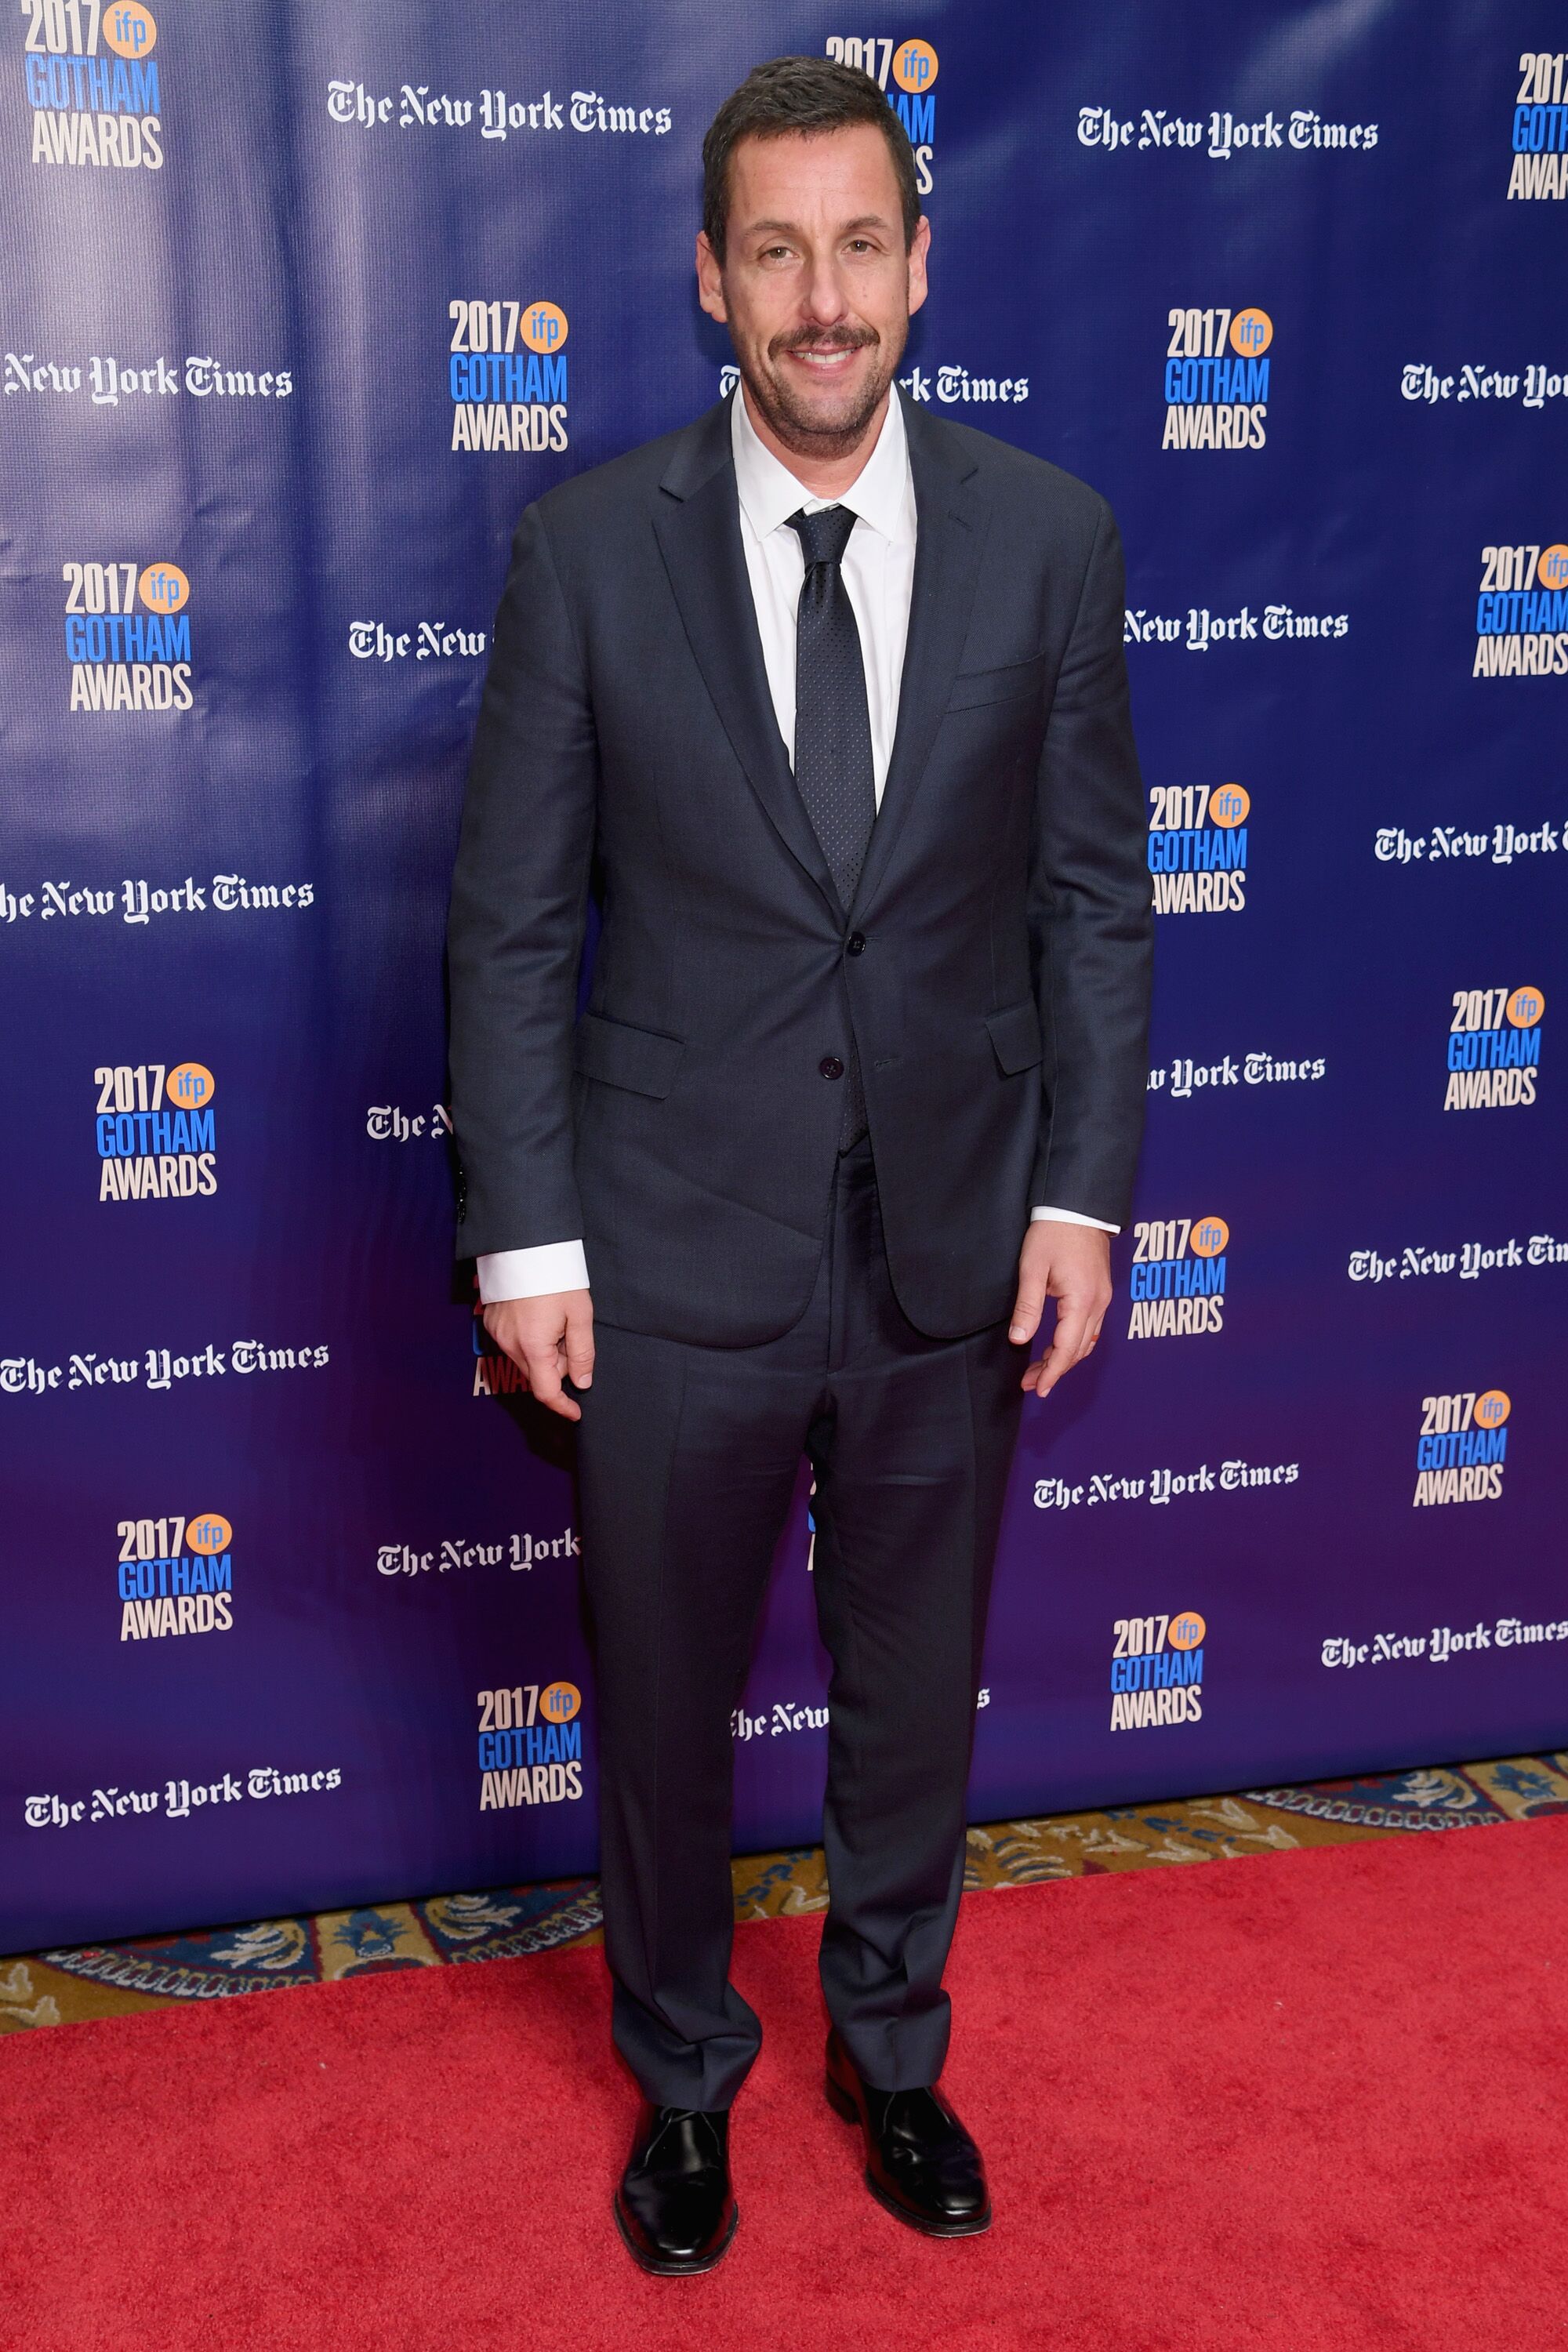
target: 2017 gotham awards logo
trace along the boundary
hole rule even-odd
[[[215,1077],[206,1066],[189,1060],[170,1069],[166,1065],[100,1066],[92,1075],[97,1088],[96,1137],[100,1166],[100,1202],[184,1199],[216,1193]]]
[[[1268,312],[1255,307],[1235,311],[1214,308],[1171,308],[1164,378],[1165,418],[1162,446],[1165,449],[1259,449],[1265,446],[1273,323]]]
[[[1225,1219],[1212,1215],[1138,1222],[1133,1228],[1135,1249],[1129,1275],[1130,1316],[1128,1339],[1157,1339],[1219,1332],[1223,1327],[1230,1230]]]
[[[160,169],[164,160],[158,64],[153,54],[159,29],[151,9],[137,0],[19,0],[26,26],[24,40],[25,87],[33,115],[32,162],[56,165]]]
[[[481,1778],[479,1811],[575,1801],[583,1797],[581,1694],[576,1685],[556,1680],[542,1689],[538,1685],[480,1691],[478,1748]]]
[[[1511,140],[1513,156],[1507,194],[1510,200],[1562,199],[1568,194],[1568,56],[1562,52],[1524,52],[1518,58],[1520,79],[1513,112]]]
[[[1559,542],[1545,547],[1526,543],[1482,547],[1481,575],[1477,608],[1477,643],[1472,671],[1474,677],[1545,676],[1568,672],[1568,546]]]
[[[568,320],[560,305],[542,299],[524,304],[515,299],[454,299],[450,302],[449,391],[453,404],[452,449],[564,451],[568,443]]]
[[[1447,1111],[1533,1105],[1537,1098],[1544,998],[1542,990],[1523,984],[1511,990],[1500,988],[1454,991],[1447,1049],[1447,1078],[1443,1108]]]
[[[1250,796],[1240,784],[1229,782],[1215,786],[1202,785],[1158,787],[1150,791],[1151,812],[1147,852],[1156,914],[1240,912],[1245,908]]]
[[[121,1641],[233,1630],[232,1526],[221,1513],[205,1512],[196,1515],[121,1520],[115,1528],[120,1543],[117,1569],[118,1595],[121,1607]]]
[[[1205,1619],[1195,1611],[1184,1610],[1174,1614],[1118,1619],[1113,1625],[1114,1645],[1110,1667],[1111,1708],[1110,1728],[1114,1732],[1201,1721]]]
[[[931,193],[933,184],[931,167],[936,132],[934,84],[938,77],[939,62],[936,51],[927,40],[917,38],[896,41],[889,37],[831,35],[825,40],[826,58],[868,75],[885,93],[903,126],[914,152],[917,191],[921,196]]]
[[[1499,1388],[1481,1392],[1460,1392],[1424,1397],[1417,1444],[1417,1474],[1412,1507],[1435,1507],[1468,1501],[1500,1499],[1507,1452],[1511,1398]]]
[[[192,708],[190,585],[186,573],[172,562],[69,562],[63,563],[65,652],[70,667],[69,709],[88,712],[184,710]]]

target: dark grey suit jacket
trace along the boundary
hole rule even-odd
[[[1127,705],[1121,554],[1111,513],[1098,494],[1047,463],[905,402],[919,526],[913,599],[892,764],[853,908],[841,909],[773,717],[742,545],[728,408],[548,491],[519,523],[472,757],[449,920],[453,1110],[463,1177],[458,1250],[467,1255],[584,1236],[596,1314],[615,1326],[703,1344],[746,1346],[781,1335],[805,1310],[821,1257],[844,1087],[822,1073],[858,1044],[892,1280],[906,1315],[929,1335],[956,1338],[1006,1316],[1029,1205],[1042,1202],[1124,1222],[1142,1120],[1152,924],[1144,808]],[[605,917],[587,1013],[575,1019],[579,966],[594,877]]]

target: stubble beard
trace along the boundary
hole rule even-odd
[[[890,353],[881,338],[868,334],[853,337],[855,347],[873,341],[879,346],[879,360],[848,412],[830,420],[792,398],[788,388],[776,374],[740,360],[742,376],[757,410],[780,443],[795,456],[832,461],[851,455],[858,446],[888,393],[908,331]],[[780,339],[769,349],[768,360],[799,341],[816,341],[820,347],[833,345],[834,337]]]

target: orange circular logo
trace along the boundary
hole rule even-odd
[[[1555,589],[1568,588],[1568,545],[1555,543],[1542,551],[1538,561],[1538,577],[1544,586]]]
[[[1206,1632],[1206,1624],[1203,1616],[1196,1612],[1183,1612],[1171,1618],[1167,1637],[1171,1646],[1179,1651],[1190,1651],[1199,1646],[1204,1641]]]
[[[1229,340],[1233,349],[1243,357],[1258,357],[1268,349],[1272,340],[1273,327],[1269,315],[1260,309],[1249,308],[1237,312],[1233,318],[1229,331]]]
[[[521,333],[528,347],[537,352],[552,352],[561,349],[567,339],[569,330],[566,315],[561,308],[552,302],[541,300],[531,303],[525,309],[521,322]]]
[[[1207,811],[1209,821],[1218,827],[1231,828],[1242,823],[1248,814],[1250,804],[1249,794],[1238,784],[1232,782],[1216,787],[1211,791]]]
[[[1526,1028],[1534,1026],[1542,1017],[1544,1003],[1543,992],[1536,988],[1522,986],[1513,990],[1507,1002],[1506,1012],[1510,1023],[1516,1027]]]
[[[184,606],[189,596],[189,580],[178,566],[165,562],[147,565],[139,575],[138,587],[142,602],[150,610],[161,613],[174,613]]]
[[[1229,1237],[1229,1229],[1226,1222],[1217,1216],[1208,1215],[1194,1221],[1190,1236],[1190,1244],[1194,1255],[1205,1258],[1215,1256],[1226,1249]]]
[[[1477,1425],[1486,1429],[1496,1429],[1508,1420],[1511,1408],[1510,1400],[1507,1393],[1500,1390],[1490,1390],[1477,1398],[1473,1411],[1473,1419]]]
[[[546,1687],[541,1695],[539,1703],[541,1714],[553,1722],[563,1723],[572,1720],[577,1714],[581,1706],[581,1694],[578,1687],[569,1682],[558,1681]]]
[[[901,43],[895,54],[892,66],[893,76],[900,88],[909,92],[921,92],[931,89],[938,76],[938,59],[935,50],[928,42],[917,38]]]
[[[122,57],[142,58],[150,54],[156,42],[157,26],[151,11],[139,0],[109,0],[104,12],[103,35],[110,48]]]
[[[192,1516],[186,1522],[186,1541],[191,1550],[205,1555],[216,1554],[227,1549],[232,1539],[232,1526],[222,1514],[205,1513]]]
[[[206,1066],[194,1061],[181,1064],[169,1072],[165,1083],[165,1093],[170,1101],[182,1108],[200,1108],[210,1103],[216,1091],[216,1078]]]

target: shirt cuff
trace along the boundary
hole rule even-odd
[[[1112,1234],[1120,1233],[1120,1225],[1107,1223],[1076,1212],[1047,1206],[1034,1206],[1030,1212],[1030,1222],[1044,1221],[1062,1222],[1093,1228]]]
[[[580,1238],[560,1243],[481,1255],[476,1260],[480,1300],[484,1305],[589,1287],[584,1249]]]

